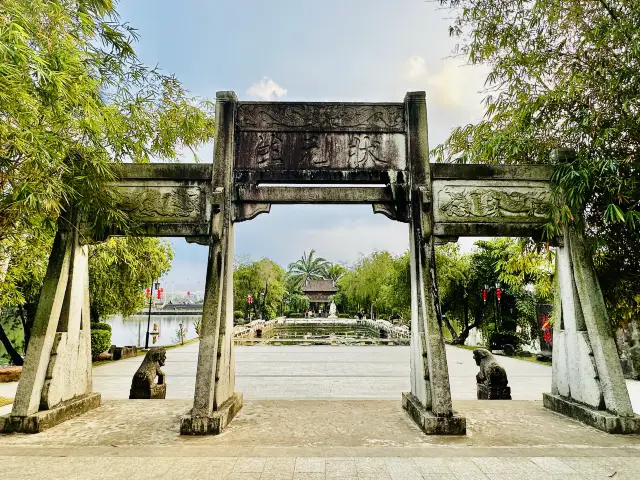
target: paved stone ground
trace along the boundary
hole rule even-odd
[[[94,368],[94,389],[104,394],[104,406],[38,435],[0,435],[0,479],[157,479],[354,479],[469,479],[497,480],[526,479],[637,479],[640,468],[640,436],[611,436],[541,408],[541,393],[550,389],[550,367],[503,357],[499,359],[508,371],[514,399],[539,401],[475,401],[475,365],[470,351],[451,347],[447,350],[455,408],[468,418],[468,434],[463,437],[425,436],[400,408],[400,392],[409,389],[408,347],[337,347],[325,346],[237,347],[237,390],[245,393],[245,406],[227,430],[217,437],[182,437],[178,435],[179,418],[190,408],[196,366],[197,344],[167,351],[168,401],[126,401],[131,379],[142,358],[130,359]],[[640,382],[628,382],[637,412],[640,406]],[[0,384],[0,395],[11,396],[10,385]]]

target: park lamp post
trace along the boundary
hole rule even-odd
[[[149,296],[148,319],[146,335],[145,344],[145,349],[149,348],[150,324],[152,304],[153,298],[153,294],[154,282],[152,282],[150,289],[147,289],[147,293]],[[160,292],[160,283],[156,279],[155,284],[156,291]]]

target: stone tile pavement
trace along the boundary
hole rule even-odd
[[[45,479],[58,480],[94,479],[143,480],[147,479],[214,480],[404,480],[557,480],[600,479],[637,480],[640,467],[640,459],[624,457],[589,458],[579,457],[472,457],[466,458],[436,457],[326,457],[192,457],[188,456],[155,458],[130,456],[126,457],[95,456],[39,458],[29,459],[22,457],[0,457],[2,463],[1,478],[9,480],[32,480]]]

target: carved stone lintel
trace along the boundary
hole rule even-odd
[[[391,104],[375,104],[329,103],[322,104],[283,102],[248,102],[238,104],[237,111],[237,125],[240,131],[324,131],[357,132],[384,132],[403,133],[405,128],[404,111],[404,105],[399,103]]]
[[[245,204],[236,204],[235,209],[234,222],[236,223],[253,219],[258,215],[264,213],[270,213],[271,203],[247,203]]]

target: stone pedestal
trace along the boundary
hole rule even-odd
[[[243,403],[243,397],[242,393],[235,392],[224,404],[220,406],[218,410],[207,416],[195,415],[191,412],[181,419],[180,432],[181,435],[215,435],[220,434],[231,421],[242,407]]]
[[[575,402],[563,397],[549,393],[543,393],[543,404],[545,408],[567,416],[610,434],[640,434],[640,415],[624,416],[619,416],[603,410],[597,410],[588,406]]]
[[[129,399],[166,399],[166,383],[160,384],[155,384],[151,386],[150,391],[142,391],[138,389],[130,389],[130,395]]]
[[[482,384],[477,384],[477,400],[511,400],[510,387],[504,386],[493,387]]]
[[[453,411],[451,415],[437,416],[423,407],[418,399],[412,394],[408,392],[402,392],[402,406],[423,432],[429,435],[466,435],[466,419]]]
[[[101,396],[99,393],[91,393],[64,402],[51,409],[39,411],[37,413],[25,416],[19,416],[9,415],[4,417],[0,417],[0,432],[5,433],[28,433],[30,434],[39,433],[43,431],[100,406]]]

